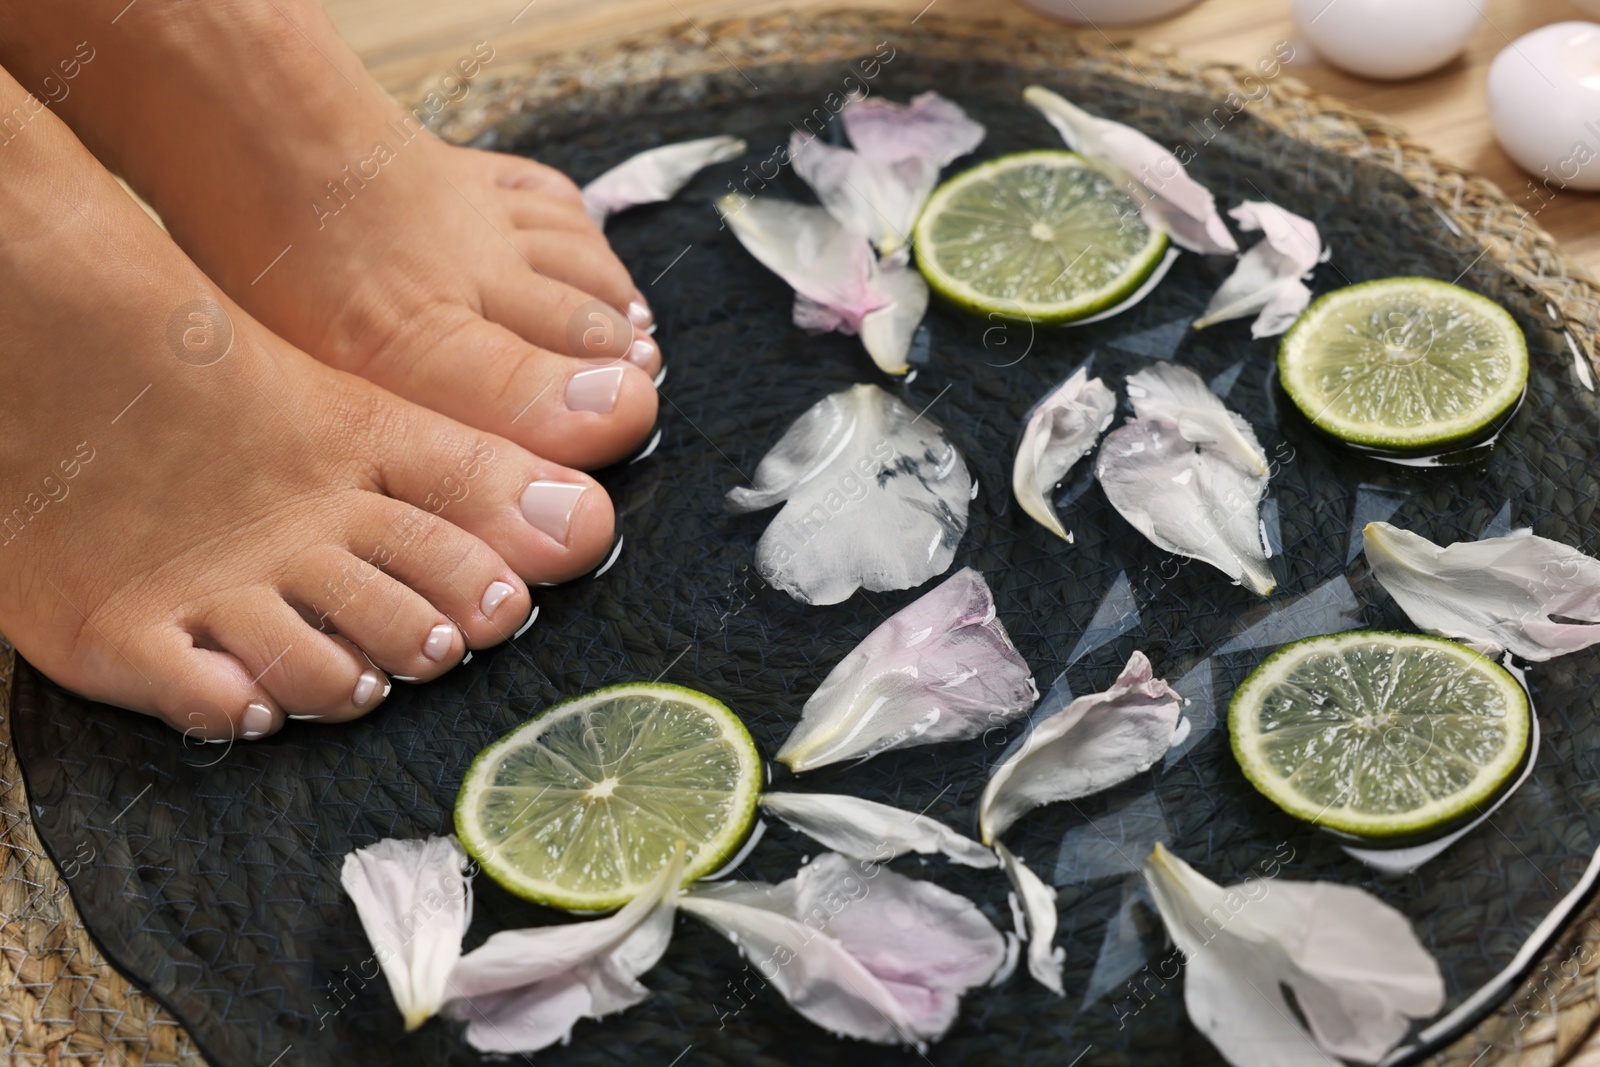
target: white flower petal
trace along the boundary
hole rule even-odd
[[[972,481],[964,460],[935,422],[874,385],[859,385],[824,398],[799,417],[756,468],[753,488],[734,488],[726,497],[734,511],[753,511],[788,501],[765,532],[756,550],[756,567],[763,579],[806,604],[833,604],[845,600],[859,588],[878,591],[912,588],[947,570],[966,528]]]
[[[705,921],[734,942],[764,980],[773,985],[802,1016],[835,1033],[884,1044],[905,1043],[922,1047],[944,1035],[956,1017],[962,992],[991,978],[1005,958],[1005,941],[971,902],[931,883],[907,878],[873,864],[856,863],[827,852],[803,868],[794,878],[777,886],[740,882],[698,887],[680,900],[681,909]]]
[[[1526,661],[1541,662],[1600,643],[1600,562],[1570,547],[1521,529],[1505,536],[1443,547],[1387,523],[1373,522],[1364,527],[1365,556],[1376,577],[1418,628],[1463,641],[1490,656],[1506,649]],[[1554,617],[1581,621],[1559,623]]]
[[[1403,915],[1360,889],[1328,883],[1253,879],[1227,889],[1209,881],[1158,844],[1143,868],[1168,933],[1186,958],[1185,999],[1191,1020],[1235,1067],[1325,1065],[1330,1057],[1374,1064],[1405,1035],[1413,1018],[1428,1018],[1442,1008],[1445,992],[1440,970]],[[1309,1030],[1296,1023],[1296,1010],[1307,1020]],[[1293,1008],[1283,993],[1285,986],[1295,995]]]
[[[1207,445],[1236,462],[1251,475],[1264,476],[1268,473],[1267,457],[1249,423],[1226,407],[1194,370],[1178,364],[1164,362],[1155,364],[1128,377],[1125,388],[1139,419],[1161,419],[1176,423],[1184,439],[1195,444]]]
[[[1147,770],[1168,750],[1174,734],[1183,700],[1165,681],[1154,678],[1151,664],[1142,652],[1135,651],[1110,690],[1077,698],[1061,710],[1036,722],[1022,743],[994,769],[979,802],[979,822],[983,842],[990,845],[1025,812],[1042,805],[1091,795]]]
[[[631,902],[609,917],[590,921],[498,932],[475,950],[460,958],[450,979],[450,1015],[468,1022],[466,1038],[473,1047],[486,1052],[532,1052],[568,1038],[573,1025],[582,1018],[598,1018],[624,1009],[644,999],[649,993],[636,979],[658,961],[669,943],[684,857],[681,845],[666,868]]]
[[[669,200],[704,167],[736,158],[746,151],[745,141],[733,136],[716,136],[665,145],[639,153],[596,178],[582,189],[585,212],[598,225],[603,225],[610,215],[638,205]]]
[[[1283,334],[1309,302],[1310,292],[1300,281],[1325,255],[1315,223],[1268,203],[1251,200],[1230,211],[1244,230],[1263,230],[1264,238],[1241,256],[1232,274],[1224,281],[1193,328],[1200,329],[1221,322],[1257,314],[1251,336],[1259,338]]]
[[[799,722],[775,757],[799,773],[846,759],[864,759],[890,749],[972,738],[1022,717],[1039,697],[1027,665],[998,620],[990,590],[979,572],[965,567],[875,629],[833,669],[804,706]]]
[[[908,107],[875,98],[851,102],[840,114],[853,148],[831,146],[797,130],[791,137],[790,156],[797,174],[810,185],[823,205],[845,227],[867,237],[885,257],[902,249],[909,239],[911,228],[937,182],[941,167],[976,148],[986,134],[982,125],[970,119],[960,107],[930,91],[916,96]]]
[[[1059,996],[1064,996],[1062,977],[1065,949],[1053,946],[1057,925],[1056,892],[1001,843],[996,843],[995,849],[1013,888],[1013,908],[1020,911],[1021,922],[1017,922],[1017,936],[1029,944],[1028,955],[1029,972],[1041,984]]]
[[[1097,378],[1088,380],[1086,370],[1081,368],[1038,402],[1028,415],[1013,468],[1013,493],[1024,511],[1051,532],[1064,539],[1072,540],[1051,503],[1052,492],[1078,460],[1087,454],[1115,416],[1116,396]]]
[[[1211,447],[1194,445],[1185,440],[1177,423],[1162,419],[1134,419],[1105,437],[1095,471],[1107,498],[1125,519],[1161,549],[1210,563],[1255,593],[1266,596],[1276,587],[1262,540],[1259,510],[1268,478],[1252,475]]]
[[[878,367],[887,374],[902,375],[909,370],[908,356],[916,332],[926,313],[930,296],[927,284],[920,272],[907,262],[888,258],[873,264],[870,281],[871,288],[889,298],[890,304],[864,315],[859,330],[863,345]]]
[[[852,858],[885,862],[904,853],[941,854],[958,863],[977,868],[992,868],[998,864],[994,853],[931,817],[848,795],[771,792],[762,795],[761,804],[767,811],[828,848]]]
[[[1174,154],[1135,128],[1091,115],[1050,90],[1036,85],[1024,89],[1024,100],[1042,114],[1056,128],[1071,149],[1084,155],[1104,159],[1127,172],[1145,201],[1145,218],[1153,225],[1168,232],[1174,242],[1187,249],[1204,254],[1237,253],[1238,246],[1217,211],[1212,193],[1189,176]]]
[[[347,854],[341,870],[341,885],[352,900],[409,1031],[418,1027],[440,1009],[448,980],[460,954],[461,940],[471,919],[472,899],[468,858],[453,837],[431,837],[425,840],[386,839]]]

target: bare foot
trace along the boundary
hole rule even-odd
[[[286,714],[338,720],[370,712],[389,691],[389,678],[431,679],[460,661],[466,651],[506,640],[530,613],[526,581],[556,581],[582,573],[610,546],[613,518],[606,494],[587,477],[390,395],[361,379],[323,366],[275,337],[213,288],[47,109],[34,109],[17,83],[0,72],[0,114],[29,116],[0,147],[0,322],[0,627],[27,659],[60,684],[96,699],[160,716],[175,727],[209,738],[257,738],[280,728]]]
[[[275,333],[334,367],[360,375],[406,398],[566,464],[589,469],[622,458],[644,438],[654,422],[659,351],[645,332],[651,314],[601,233],[585,216],[574,184],[551,168],[517,157],[454,147],[439,141],[381,91],[312,0],[223,0],[202,4],[147,0],[121,14],[112,32],[93,35],[70,83],[59,61],[72,60],[89,26],[107,26],[126,0],[59,0],[46,5],[7,0],[0,61],[25,81],[50,79],[69,90],[55,106],[90,148],[154,206],[178,243],[220,287]]]

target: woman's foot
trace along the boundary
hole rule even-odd
[[[118,14],[126,0],[63,0],[41,3],[0,2],[7,27],[0,58],[17,76],[66,87],[56,107],[93,151],[153,205],[178,243],[219,286],[272,331],[320,359],[439,412],[571,466],[591,468],[623,458],[640,443],[654,423],[659,352],[646,332],[650,312],[599,230],[584,215],[575,185],[558,172],[525,159],[445,145],[384,94],[337,35],[315,0],[147,0]],[[116,15],[115,28],[85,44],[93,59],[73,58],[88,25],[104,25]],[[72,61],[75,78],[63,81],[62,57]],[[482,50],[462,61],[482,65]]]
[[[87,696],[160,716],[175,727],[205,738],[259,737],[280,728],[287,714],[339,721],[371,711],[389,691],[389,678],[437,677],[473,649],[505,641],[530,613],[526,581],[560,581],[591,567],[610,546],[613,517],[606,494],[587,477],[397,398],[358,378],[324,367],[270,334],[212,287],[47,109],[33,109],[18,83],[0,73],[0,115],[28,115],[0,147],[0,323],[0,628],[30,662],[58,682]],[[595,427],[603,417],[581,409],[561,416],[577,427]]]

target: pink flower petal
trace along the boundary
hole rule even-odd
[[[746,142],[731,136],[717,136],[662,146],[639,153],[596,178],[582,189],[585,211],[597,225],[603,225],[610,215],[638,205],[669,200],[704,167],[736,158],[746,151]]]
[[[1251,336],[1261,338],[1283,334],[1309,303],[1310,292],[1300,279],[1326,258],[1315,223],[1268,203],[1251,200],[1229,212],[1245,231],[1261,229],[1265,237],[1241,256],[1232,274],[1223,282],[1194,326],[1198,329],[1256,313]]]

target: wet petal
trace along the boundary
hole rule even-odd
[[[1070,542],[1073,538],[1062,523],[1050,499],[1054,489],[1078,460],[1088,453],[1114,416],[1117,398],[1098,378],[1088,380],[1086,370],[1081,368],[1039,402],[1028,415],[1013,469],[1013,493],[1025,512],[1054,534]]]
[[[1244,230],[1262,229],[1265,238],[1241,255],[1233,273],[1222,284],[1193,328],[1199,329],[1225,321],[1257,314],[1251,336],[1259,338],[1283,334],[1309,303],[1311,291],[1300,281],[1316,264],[1326,258],[1315,223],[1269,203],[1252,201],[1230,211]]]
[[[1091,795],[1147,770],[1165,753],[1172,742],[1181,707],[1181,698],[1163,680],[1155,679],[1149,659],[1136,650],[1110,689],[1075,699],[1063,709],[1035,723],[1022,743],[994,769],[979,802],[979,821],[983,842],[991,844],[1024,813],[1041,805]]]
[[[703,920],[733,941],[763,979],[775,987],[800,1014],[830,1032],[884,1044],[907,1043],[921,1048],[944,1035],[956,1017],[962,993],[993,975],[1005,957],[1004,940],[972,902],[926,881],[910,879],[875,865],[854,862],[827,852],[780,885],[740,882],[698,887],[680,900],[681,909]]]
[[[733,136],[716,136],[662,146],[642,152],[607,171],[585,186],[582,191],[585,211],[597,225],[603,225],[610,215],[638,205],[669,200],[704,167],[737,158],[746,151],[745,141]]]
[[[862,759],[893,749],[975,737],[1023,716],[1039,696],[1027,665],[996,616],[992,595],[980,572],[965,567],[878,627],[835,667],[803,707],[800,720],[776,757],[799,773],[846,759]]]
[[[947,570],[966,528],[972,481],[964,460],[935,422],[874,385],[858,385],[817,402],[794,423],[755,470],[755,488],[736,488],[726,495],[734,511],[753,511],[788,501],[763,535],[756,552],[756,568],[764,580],[806,604],[833,604],[845,600],[859,588],[878,591],[912,588]]]
[[[1566,545],[1534,535],[1528,528],[1474,542],[1459,542],[1443,548],[1415,534],[1378,521],[1364,527],[1365,555],[1378,580],[1419,628],[1463,641],[1490,656],[1506,650],[1527,661],[1540,662],[1600,643],[1600,562]]]
[[[1061,977],[1066,951],[1053,945],[1057,925],[1056,892],[1000,842],[994,846],[1012,886],[1014,910],[1022,920],[1017,931],[1018,937],[1028,943],[1028,963],[1030,975],[1058,996],[1065,996]]]
[[[1139,419],[1162,419],[1176,423],[1183,438],[1191,443],[1207,445],[1234,461],[1250,474],[1264,476],[1268,473],[1267,458],[1252,428],[1242,417],[1229,410],[1194,370],[1175,363],[1158,363],[1127,377],[1126,386],[1130,401]]]
[[[844,227],[822,208],[763,197],[741,200],[736,193],[727,195],[718,204],[724,223],[762,264],[784,279],[797,292],[792,319],[802,329],[860,335],[874,361],[887,373],[902,374],[908,370],[906,359],[913,333],[926,311],[929,291],[919,272],[897,260],[878,261],[865,237]]]
[[[853,102],[844,108],[840,116],[853,148],[835,147],[798,131],[791,136],[790,153],[796,172],[810,185],[825,208],[845,227],[868,238],[885,257],[902,249],[909,240],[912,225],[935,187],[942,167],[977,147],[986,133],[982,125],[970,119],[960,107],[931,91],[918,96],[907,106],[875,98]]]
[[[598,1018],[632,1006],[650,995],[637,978],[657,962],[670,941],[677,888],[682,879],[683,853],[681,844],[666,868],[630,903],[609,917],[590,921],[498,932],[477,949],[460,958],[451,977],[449,1014],[468,1023],[466,1038],[473,1047],[486,1052],[531,1052],[567,1039],[574,1024],[582,1018]]]
[[[352,901],[409,1031],[417,1028],[438,1010],[444,999],[446,987],[460,954],[461,941],[471,917],[472,899],[468,858],[453,837],[431,837],[425,840],[384,839],[368,847],[355,849],[344,858],[340,882]]]
[[[762,795],[761,804],[771,814],[830,849],[853,858],[883,862],[908,852],[927,854],[942,853],[952,861],[977,868],[990,868],[998,865],[994,853],[933,818],[898,808],[846,795],[772,792]]]
[[[1168,233],[1174,242],[1187,249],[1204,254],[1236,253],[1239,248],[1216,209],[1213,194],[1187,174],[1182,163],[1167,149],[1134,128],[1087,113],[1055,93],[1038,85],[1024,89],[1024,100],[1039,111],[1056,128],[1071,149],[1084,155],[1104,159],[1126,172],[1137,187],[1132,191],[1143,199],[1146,221]]]
[[[1324,1066],[1331,1057],[1375,1064],[1404,1037],[1414,1019],[1430,1017],[1442,1009],[1445,991],[1440,970],[1403,915],[1362,890],[1332,883],[1255,879],[1227,888],[1214,884],[1158,844],[1143,871],[1170,936],[1186,958],[1185,1001],[1191,1020],[1235,1067]],[[1294,994],[1292,1006],[1283,989]]]
[[[1095,472],[1111,504],[1139,531],[1161,549],[1208,562],[1263,597],[1276,586],[1262,542],[1259,509],[1268,478],[1249,474],[1234,461],[1207,446],[1196,447],[1184,439],[1178,423],[1163,419],[1134,419],[1107,435],[1102,445]]]

